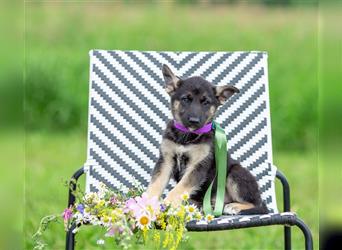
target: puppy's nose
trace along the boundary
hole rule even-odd
[[[201,120],[197,117],[189,117],[188,121],[191,123],[196,124],[198,124],[200,121]]]

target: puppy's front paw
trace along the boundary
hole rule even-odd
[[[240,209],[238,204],[234,203],[229,203],[224,206],[223,212],[224,214],[235,215],[239,214],[241,210]]]
[[[181,200],[180,196],[174,193],[170,192],[166,197],[164,200],[165,204],[170,205],[174,207],[178,206],[179,204],[180,206]]]

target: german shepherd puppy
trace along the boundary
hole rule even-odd
[[[160,197],[169,181],[171,177],[177,182],[176,186],[166,196],[165,201],[170,203],[174,206],[180,205],[181,199],[181,195],[186,192],[190,195],[190,201],[200,207],[202,204],[204,195],[212,181],[214,180],[216,172],[214,149],[214,131],[211,130],[206,133],[198,134],[192,132],[211,122],[218,107],[224,103],[227,99],[239,90],[233,86],[228,85],[224,86],[215,86],[201,77],[191,77],[187,79],[181,79],[174,74],[167,65],[163,65],[162,70],[165,82],[165,89],[171,98],[171,109],[174,120],[169,121],[164,132],[160,148],[160,156],[153,171],[150,183],[147,189],[147,193],[150,197],[155,196]],[[259,214],[268,213],[267,207],[262,201],[258,185],[256,179],[248,170],[244,168],[236,161],[230,158],[228,153],[227,162],[228,171],[226,186],[224,212],[226,214]],[[175,127],[175,122],[186,128],[188,132],[181,131]],[[213,186],[213,194],[216,194],[216,182]],[[211,202],[213,206],[215,200],[215,196]]]

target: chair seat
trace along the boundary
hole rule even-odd
[[[270,225],[275,225],[279,224],[284,225],[294,225],[297,217],[295,213],[291,212],[285,212],[281,213],[260,214],[256,215],[224,215],[216,218],[209,223],[203,220],[201,221],[192,221],[188,222],[187,227],[188,231],[210,231],[225,230],[241,228],[254,227]]]

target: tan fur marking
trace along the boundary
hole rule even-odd
[[[256,207],[251,203],[235,203],[235,208],[239,209],[240,211],[243,210],[250,209],[254,207]]]
[[[174,85],[176,89],[180,86],[180,78],[179,78],[175,76],[174,80],[173,78]]]
[[[216,86],[216,90],[215,88],[216,92],[216,94],[215,92],[216,96],[219,96],[225,88],[227,86]]]
[[[216,110],[215,106],[211,106],[209,110],[208,111],[208,117],[205,123],[207,123],[211,121],[215,114]]]
[[[166,85],[165,89],[168,94],[172,93],[172,91],[173,93],[175,89],[173,85]]]
[[[171,94],[179,87],[180,83],[180,79],[174,75],[173,74],[171,75],[172,79],[167,85],[166,83],[165,89],[168,94]]]
[[[197,165],[200,161],[201,161],[208,155],[210,151],[210,147],[209,144],[199,144],[181,145],[177,144],[170,140],[166,139],[164,139],[161,144],[161,151],[163,155],[173,155],[175,154],[180,155],[185,153],[189,154],[189,166]]]
[[[224,104],[225,100],[225,98],[221,96],[222,93],[225,87],[226,86],[218,86],[215,88],[216,96],[218,99],[220,103],[220,104]]]
[[[164,157],[164,161],[160,167],[160,171],[156,178],[151,180],[151,182],[148,187],[147,189],[147,193],[149,197],[157,196],[159,198],[163,192],[166,186],[169,181],[172,170],[173,164],[172,158],[165,155]]]
[[[220,103],[220,104],[224,104],[227,99],[232,95],[237,92],[239,92],[239,90],[233,86],[227,85],[223,86],[218,86],[215,88],[216,96],[218,99]],[[225,92],[226,90],[226,94]]]
[[[180,101],[176,100],[175,100],[173,104],[172,111],[172,113],[174,117],[177,122],[181,123],[181,120],[179,115]]]
[[[173,107],[175,111],[178,111],[179,110],[180,102],[181,101],[175,100],[173,104]]]
[[[238,186],[236,182],[234,182],[232,178],[228,176],[226,187],[226,191],[228,192],[231,197],[232,200],[238,202],[243,202],[243,201],[239,195],[239,193]]]
[[[191,174],[194,169],[200,161],[201,162],[210,152],[210,146],[207,144],[187,145],[185,146],[177,144],[169,140],[165,139],[162,143],[161,147],[161,151],[166,154],[175,155],[173,154],[180,155],[187,153],[189,156],[189,161],[187,165],[186,171],[183,176],[179,183],[169,192],[165,200],[175,205],[179,204],[181,200],[180,197],[184,192],[188,192],[190,195],[196,188],[189,185],[189,179],[191,178]]]
[[[224,207],[224,213],[229,214],[237,214],[241,212],[243,210],[252,209],[250,208],[256,207],[253,204],[249,203],[242,203],[235,202],[227,204]]]

